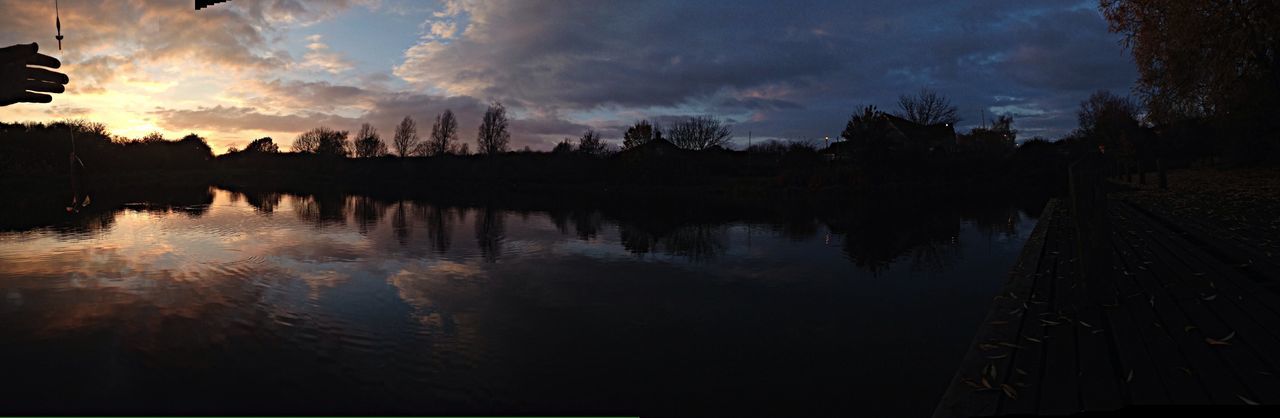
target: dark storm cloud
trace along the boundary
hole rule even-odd
[[[927,86],[951,96],[967,123],[976,125],[984,112],[1007,111],[1019,116],[1020,129],[1058,135],[1074,127],[1074,106],[1096,88],[1126,93],[1135,77],[1131,61],[1091,2],[989,0],[960,2],[900,1],[816,2],[737,1],[616,3],[559,1],[502,3],[454,2],[434,21],[456,25],[457,31],[433,32],[407,51],[395,74],[419,85],[474,97],[498,98],[528,109],[631,111],[654,107],[681,108],[693,113],[714,113],[742,119],[738,131],[754,130],[757,135],[816,137],[838,133],[849,113],[863,103],[891,110],[898,95]]]

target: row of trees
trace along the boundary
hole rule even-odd
[[[291,151],[334,156],[365,158],[392,155],[403,157],[413,156],[462,155],[470,154],[469,145],[458,141],[458,122],[452,110],[447,109],[436,117],[428,137],[424,140],[419,137],[417,123],[412,117],[406,116],[395,128],[390,147],[383,141],[376,128],[367,123],[362,124],[354,138],[349,141],[350,131],[319,127],[300,134],[293,142]],[[486,111],[477,133],[477,153],[494,154],[506,152],[510,141],[509,122],[505,107],[500,103],[494,102]],[[259,152],[270,153],[279,152],[279,148],[273,142],[271,138],[261,138],[252,142],[245,148],[244,152]]]
[[[424,140],[419,139],[417,122],[408,115],[396,126],[389,148],[373,125],[364,122],[354,137],[349,139],[351,132],[323,127],[315,128],[301,134],[294,140],[291,150],[295,152],[348,157],[364,158],[391,155],[402,157],[414,156],[469,155],[470,151],[468,144],[459,142],[457,137],[458,123],[453,111],[447,109],[436,117],[428,137]],[[727,147],[732,139],[732,129],[723,120],[709,116],[695,116],[673,122],[668,130],[668,136],[664,137],[662,127],[647,120],[638,121],[624,132],[623,150],[635,148],[655,140],[666,140],[680,148],[692,150],[704,150]],[[477,130],[477,153],[487,155],[508,152],[510,140],[509,120],[505,107],[496,102],[487,109]],[[577,153],[600,155],[607,153],[609,148],[598,131],[589,129],[575,142],[567,137],[553,148],[552,153]],[[254,140],[240,152],[274,153],[281,151],[270,137]]]

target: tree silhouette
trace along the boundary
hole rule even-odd
[[[492,155],[506,151],[510,137],[505,107],[500,102],[495,102],[487,108],[478,130],[477,139],[477,153]]]
[[[355,138],[355,156],[359,158],[365,158],[381,156],[387,154],[387,148],[385,144],[381,139],[376,129],[368,123],[363,123]]]
[[[854,113],[850,118],[841,134],[842,139],[856,142],[860,141],[874,129],[874,123],[884,114],[873,105],[869,105],[864,107],[861,113]]]
[[[449,154],[455,151],[455,147],[453,144],[456,138],[457,126],[457,121],[453,113],[450,109],[446,109],[444,112],[437,116],[432,126],[430,136],[425,144],[423,155],[444,155]]]
[[[553,148],[551,152],[554,154],[566,154],[574,152],[574,146],[569,138],[565,138]]]
[[[143,136],[140,140],[140,142],[147,143],[156,143],[165,142],[166,139],[162,133],[157,131],[153,131]]]
[[[601,140],[600,134],[589,128],[579,139],[577,150],[578,152],[591,155],[598,155],[604,152],[605,148],[605,144]]]
[[[245,149],[241,152],[260,153],[275,153],[279,152],[278,146],[273,141],[271,137],[264,137],[255,140],[245,147]]]
[[[957,115],[957,108],[951,104],[950,100],[936,92],[923,87],[916,96],[904,95],[899,96],[899,103],[900,112],[897,116],[922,125],[948,124],[953,125],[961,119]]]
[[[325,127],[318,127],[299,135],[295,140],[292,147],[293,151],[297,152],[346,157],[349,153],[349,147],[347,138],[349,134],[348,131],[341,131],[335,130]]]
[[[648,120],[640,120],[627,129],[624,134],[623,149],[630,149],[644,144],[650,141],[654,138],[655,128]]]
[[[731,134],[731,129],[719,119],[709,116],[696,116],[674,123],[670,130],[671,142],[681,148],[693,150],[703,150],[719,146],[726,146],[729,142]]]
[[[1079,131],[1080,135],[1099,145],[1105,146],[1107,151],[1120,154],[1130,154],[1136,151],[1137,129],[1141,128],[1137,116],[1139,111],[1138,107],[1128,98],[1119,96],[1104,90],[1100,90],[1081,103],[1078,113]]]
[[[416,123],[410,116],[406,116],[396,127],[393,139],[393,146],[397,155],[401,157],[409,156],[416,147],[419,141],[417,133]]]
[[[1280,105],[1280,68],[1280,44],[1277,35],[1280,30],[1280,3],[1273,0],[1244,0],[1211,2],[1132,0],[1101,0],[1099,7],[1108,21],[1110,30],[1124,35],[1123,44],[1132,51],[1139,75],[1136,91],[1144,101],[1154,120],[1167,123],[1180,118],[1208,116],[1244,117],[1259,121],[1274,120],[1274,112]]]

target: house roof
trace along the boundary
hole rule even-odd
[[[924,125],[913,122],[900,117],[888,114],[883,114],[884,120],[904,135],[908,141],[919,142],[955,141],[956,137],[954,128],[948,124],[942,124]]]

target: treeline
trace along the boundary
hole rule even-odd
[[[103,124],[81,120],[70,120],[50,123],[0,123],[0,175],[7,179],[20,178],[58,177],[68,175],[72,151],[98,176],[104,176],[153,171],[196,170],[211,168],[214,158],[212,151],[204,138],[194,134],[171,140],[158,133],[152,133],[140,138],[128,138],[111,135]]]

